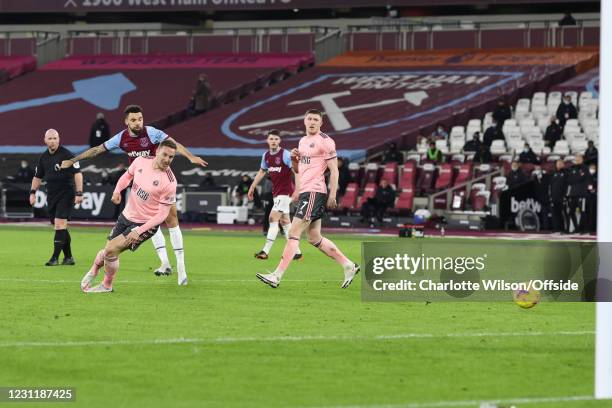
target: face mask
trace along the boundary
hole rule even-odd
[[[513,166],[512,171],[515,172],[519,169],[518,168],[514,168]]]
[[[566,105],[569,105],[570,101],[566,101],[568,100],[564,101],[565,106]]]
[[[526,153],[528,153],[529,149],[525,148],[524,148],[523,152]]]
[[[21,163],[21,167],[25,169],[26,168],[28,167],[27,163]]]
[[[590,170],[589,168],[589,173],[592,175],[596,173],[596,170],[592,168]]]

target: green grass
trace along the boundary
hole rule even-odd
[[[77,402],[64,404],[71,407],[310,407],[403,405],[428,402],[576,396],[593,395],[594,305],[583,303],[543,303],[531,310],[523,310],[510,303],[362,303],[359,280],[347,290],[340,290],[342,269],[311,246],[302,245],[306,260],[292,265],[279,289],[274,290],[255,280],[254,273],[275,267],[285,242],[278,240],[268,261],[256,261],[252,255],[262,247],[263,237],[253,234],[201,232],[184,232],[190,286],[178,288],[175,277],[155,278],[151,271],[159,263],[149,242],[135,253],[124,253],[112,294],[82,294],[78,284],[98,249],[104,245],[107,228],[72,229],[73,250],[78,266],[49,268],[41,266],[48,258],[52,233],[49,229],[0,227],[1,249],[0,386],[69,386],[77,388]],[[522,404],[533,407],[612,407],[612,403],[595,400]],[[359,260],[361,237],[332,236],[340,248],[352,259]],[[157,340],[181,339],[185,342],[152,343]]]

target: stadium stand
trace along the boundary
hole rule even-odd
[[[123,126],[122,110],[125,105],[135,103],[143,106],[147,123],[163,127],[175,117],[184,113],[195,86],[198,75],[203,72],[208,75],[217,104],[229,103],[303,69],[314,62],[311,54],[237,54],[208,54],[199,56],[171,55],[72,57],[50,63],[25,78],[19,78],[2,85],[0,96],[0,124],[4,132],[4,151],[28,152],[28,146],[39,149],[41,135],[48,126],[59,129],[64,144],[81,146],[87,143],[87,132],[97,112],[104,111],[113,131]],[[36,117],[36,121],[22,121],[24,113]],[[196,131],[193,138],[201,138],[204,133]],[[76,93],[65,96],[77,88]]]
[[[24,74],[36,70],[36,58],[32,56],[5,56],[0,58],[0,84],[18,77]]]

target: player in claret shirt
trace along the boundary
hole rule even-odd
[[[153,127],[144,125],[142,107],[135,105],[129,105],[124,109],[126,129],[120,132],[101,145],[91,148],[72,159],[63,161],[61,165],[63,169],[69,168],[78,161],[94,157],[102,153],[119,148],[126,152],[131,163],[138,157],[148,157],[156,155],[157,144],[165,140],[170,140],[176,143],[178,153],[186,157],[191,163],[207,167],[207,162],[188,151],[184,146],[177,142],[162,131]],[[170,234],[170,239],[176,256],[178,275],[178,285],[187,285],[187,278],[184,260],[183,238],[179,225],[176,204],[171,207],[168,217],[165,222]],[[170,275],[172,271],[165,247],[165,238],[160,228],[151,239],[161,262],[160,266],[155,272],[156,276]]]
[[[291,153],[292,166],[297,175],[297,180],[299,196],[296,211],[289,232],[289,239],[284,249],[281,261],[274,272],[266,274],[257,273],[256,277],[273,288],[277,288],[284,273],[293,259],[297,249],[302,232],[306,231],[308,242],[333,259],[343,267],[344,277],[341,287],[346,289],[359,271],[360,267],[345,256],[333,242],[321,235],[321,219],[325,214],[325,207],[332,209],[337,206],[336,197],[339,176],[335,143],[330,137],[320,131],[322,123],[322,112],[312,108],[306,112],[304,122],[306,129],[306,136],[301,138],[298,149],[293,149]],[[330,174],[330,186],[328,195],[325,179],[325,173],[329,168]]]
[[[111,201],[116,204],[121,203],[121,192],[131,184],[131,196],[110,234],[105,248],[98,252],[90,269],[81,280],[81,289],[88,293],[97,293],[112,292],[112,286],[113,280],[119,268],[119,255],[127,249],[135,251],[141,243],[152,237],[167,217],[176,200],[176,191],[177,183],[170,165],[176,153],[177,146],[173,141],[165,140],[160,143],[156,156],[140,157],[136,158],[118,181],[112,196]],[[103,282],[94,287],[90,286],[103,266],[105,275]]]
[[[279,221],[286,239],[289,239],[289,229],[291,221],[290,216],[290,206],[292,199],[297,202],[297,190],[294,190],[290,152],[280,147],[281,138],[278,130],[269,130],[267,141],[269,148],[262,156],[262,158],[259,171],[251,185],[247,194],[249,200],[253,201],[255,188],[265,176],[267,171],[271,179],[272,185],[273,200],[274,204],[269,217],[269,227],[265,244],[262,250],[255,254],[255,258],[264,260],[268,259],[268,255],[273,245],[279,231]],[[293,259],[301,259],[302,255],[298,247]]]

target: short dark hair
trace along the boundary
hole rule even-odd
[[[138,105],[128,105],[124,110],[124,114],[126,118],[130,113],[141,113],[143,112],[141,107]]]
[[[280,130],[274,129],[272,129],[268,131],[268,136],[272,135],[275,136],[280,137]]]
[[[323,112],[317,109],[310,109],[306,111],[305,116],[306,116],[310,114],[317,115],[323,118]]]
[[[177,149],[177,146],[175,142],[171,140],[168,139],[164,140],[159,144],[159,148],[165,147],[163,146],[169,147],[175,150]]]

